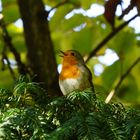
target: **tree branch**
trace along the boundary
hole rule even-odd
[[[125,78],[128,76],[131,71],[140,61],[140,57],[138,57],[134,62],[128,69],[120,78],[120,79],[114,89],[110,92],[105,101],[105,103],[109,103],[110,101],[117,91]]]
[[[138,14],[137,14],[130,19],[122,24],[116,28],[114,29],[116,30],[114,30],[110,33],[96,46],[94,50],[90,53],[85,62],[87,63],[90,59],[91,58],[96,55],[97,52],[111,39],[121,30],[127,25],[128,25],[128,23],[135,19],[137,16],[138,18]]]
[[[2,32],[3,39],[5,43],[5,46],[9,48],[9,49],[13,54],[17,63],[19,72],[21,74],[27,74],[28,72],[27,67],[26,69],[25,63],[24,65],[21,61],[21,59],[20,55],[14,47],[11,41],[12,40],[6,28],[6,26],[2,18],[0,21],[0,26],[2,30],[3,34]]]
[[[12,68],[11,69],[11,64],[6,54],[6,46],[4,46],[2,53],[2,60],[1,58],[3,65],[2,71],[3,69],[4,71],[5,65],[4,59],[7,63],[7,65],[13,79],[15,80],[16,78],[15,74]]]

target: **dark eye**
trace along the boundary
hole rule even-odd
[[[74,56],[75,56],[75,53],[72,52],[71,55]]]

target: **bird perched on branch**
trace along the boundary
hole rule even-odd
[[[94,89],[92,81],[92,75],[90,71],[86,65],[81,55],[78,51],[72,50],[68,50],[64,52],[62,51],[60,51],[60,56],[63,57],[62,68],[61,72],[59,76],[59,85],[61,90],[63,94],[63,95],[67,95],[71,92],[75,90],[83,90],[87,88],[92,88],[94,92]]]

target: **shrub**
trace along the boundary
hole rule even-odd
[[[121,103],[116,103],[106,104],[98,99],[91,89],[87,89],[83,91],[75,91],[66,96],[50,99],[47,95],[46,91],[39,86],[39,84],[32,82],[28,79],[24,77],[20,77],[17,83],[13,89],[13,92],[6,89],[1,89],[0,92],[0,138],[6,140],[11,140],[9,139],[18,140],[20,139],[25,140],[87,140],[140,140],[140,111],[133,109],[129,108],[125,108]]]

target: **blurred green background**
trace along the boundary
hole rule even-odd
[[[57,50],[60,49],[64,51],[70,49],[74,49],[79,51],[83,56],[86,59],[89,53],[96,48],[96,47],[109,33],[113,32],[111,26],[107,21],[104,16],[104,10],[108,10],[104,8],[105,0],[70,0],[65,2],[64,0],[44,0],[45,9],[48,11],[60,3],[66,2],[64,4],[51,10],[48,17],[51,36],[53,41],[56,59],[59,69],[61,66],[61,58],[57,55]],[[140,57],[140,29],[132,27],[128,25],[124,28],[112,38],[97,52],[95,56],[90,59],[87,64],[92,72],[93,76],[93,80],[95,87],[97,93],[101,99],[105,100],[108,94],[114,89],[118,82],[120,78],[130,67],[136,59]],[[0,18],[4,17],[3,18],[5,22],[7,30],[12,39],[12,43],[18,52],[21,56],[21,59],[26,65],[28,62],[26,55],[27,53],[26,45],[23,33],[23,29],[22,22],[16,0],[0,0],[1,8]],[[140,106],[140,63],[138,63],[125,78],[117,90],[113,100],[122,102],[129,105]],[[12,76],[8,67],[7,62],[3,57],[3,50],[7,54],[10,65],[16,77],[20,75],[17,71],[17,67],[15,59],[12,53],[9,49],[4,50],[5,44],[3,40],[2,34],[2,30],[0,27],[0,56],[1,60],[0,67],[0,88],[12,88],[14,84],[14,80]],[[117,11],[114,18],[116,27],[120,26],[126,20],[131,18],[132,14],[137,14],[137,5],[135,8],[133,13],[129,13],[122,20],[118,20],[119,12],[121,16],[121,9],[119,5]],[[138,23],[139,16],[136,23],[136,19],[132,21],[134,26]],[[128,6],[125,2],[121,4],[124,8]],[[130,3],[127,1],[129,6]]]

